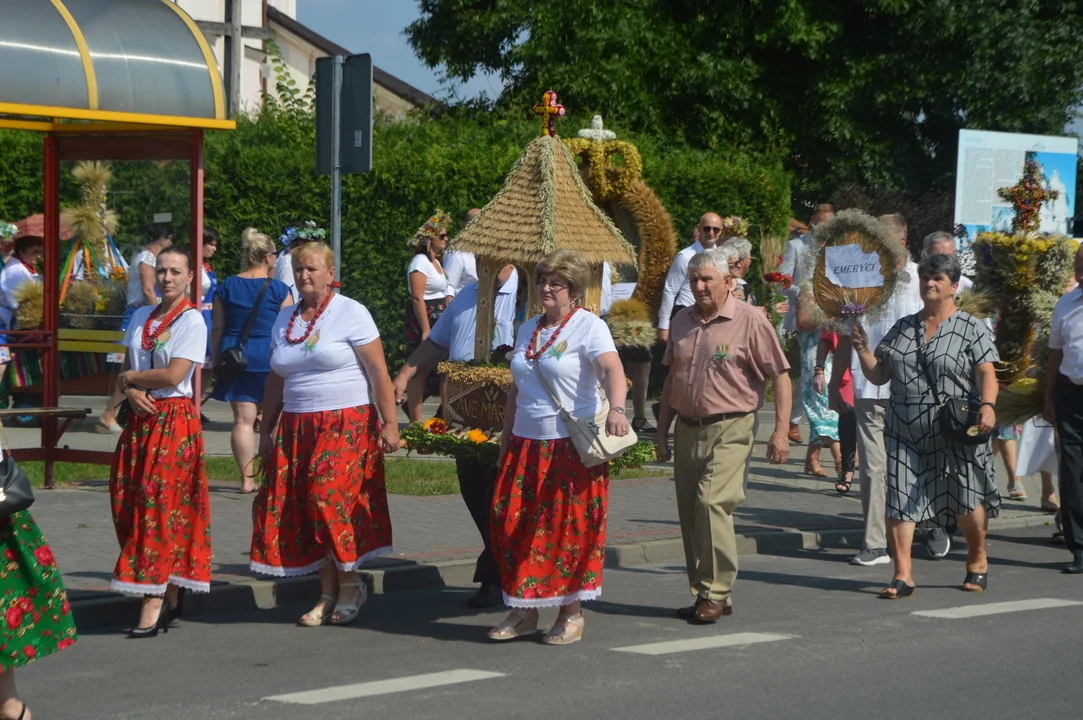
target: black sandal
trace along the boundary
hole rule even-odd
[[[879,593],[880,599],[888,599],[892,600],[906,598],[912,596],[916,591],[916,586],[909,585],[900,579],[894,579],[889,586]],[[894,589],[894,593],[888,592]]]
[[[984,592],[987,587],[988,571],[984,572],[976,572],[968,571],[963,582],[962,591],[979,593]],[[977,589],[969,588],[965,586],[968,585],[977,585]]]
[[[841,496],[847,495],[851,489],[852,485],[852,477],[853,469],[839,474],[839,479],[836,481],[835,486],[836,492]],[[850,479],[846,479],[846,475],[851,475]]]

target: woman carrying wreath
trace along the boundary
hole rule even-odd
[[[193,402],[193,373],[204,362],[208,333],[201,313],[185,296],[194,276],[188,254],[177,247],[164,247],[156,256],[156,282],[161,302],[135,310],[123,341],[128,349],[120,384],[132,414],[117,443],[109,482],[113,519],[121,551],[111,582],[113,591],[144,595],[139,622],[128,634],[133,638],[155,637],[160,629],[167,632],[171,620],[179,613],[180,590],[209,593],[211,549],[209,504],[201,424]]]
[[[319,572],[322,590],[317,604],[298,621],[302,626],[345,625],[357,618],[368,592],[355,570],[368,559],[391,552],[392,532],[384,483],[384,454],[393,452],[400,446],[394,396],[378,331],[366,307],[333,291],[335,257],[325,242],[309,242],[292,252],[292,268],[301,301],[280,311],[272,331],[270,372],[266,384],[259,454],[265,478],[254,502],[250,568],[256,573],[287,578]]]
[[[448,294],[448,282],[441,264],[441,258],[448,243],[449,216],[440,209],[409,240],[413,255],[407,269],[409,297],[405,325],[405,358],[409,358],[427,337],[432,327],[446,306]],[[425,397],[439,394],[439,385],[435,371],[414,376],[407,388],[407,413],[411,422],[421,422],[423,413],[422,406]]]
[[[916,524],[936,517],[941,526],[954,515],[968,540],[967,570],[962,589],[981,593],[987,586],[988,561],[985,546],[987,519],[998,515],[1001,499],[995,485],[990,442],[967,444],[945,438],[939,423],[940,399],[959,398],[980,405],[979,432],[990,433],[996,425],[995,404],[998,392],[994,364],[999,358],[986,324],[957,308],[954,300],[962,270],[955,256],[933,255],[922,260],[918,271],[924,310],[899,320],[874,351],[869,348],[867,335],[859,323],[852,326],[851,343],[857,353],[864,376],[874,385],[890,384],[890,398],[885,429],[887,457],[887,525],[894,553],[894,580],[879,595],[887,600],[908,597],[916,591],[912,575],[911,549]]]
[[[581,307],[592,272],[583,255],[571,250],[557,250],[542,258],[534,273],[544,313],[523,324],[518,333],[511,362],[513,384],[508,391],[504,423],[491,528],[493,551],[499,569],[505,603],[513,609],[506,619],[488,632],[491,640],[504,641],[538,631],[538,607],[560,606],[558,618],[545,639],[546,644],[563,645],[581,640],[585,625],[579,601],[595,599],[601,595],[608,496],[608,463],[593,467],[584,466],[549,392],[575,417],[593,417],[602,406],[604,394],[611,404],[605,432],[622,437],[631,430],[624,414],[627,386],[615,345],[605,322]]]

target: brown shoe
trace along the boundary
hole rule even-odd
[[[791,442],[796,443],[801,443],[802,439],[800,433],[799,426],[795,424],[791,424],[789,428],[789,432],[788,437]]]
[[[732,603],[719,602],[701,598],[697,603],[695,612],[692,619],[699,623],[713,623],[721,617],[732,615],[733,610]]]

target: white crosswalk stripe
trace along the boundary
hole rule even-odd
[[[505,677],[503,673],[466,669],[458,669],[448,671],[384,680],[345,685],[281,695],[265,697],[264,701],[306,705],[313,705],[352,699],[432,688],[501,677]]]
[[[911,613],[916,616],[946,619],[960,619],[1016,612],[1066,607],[1083,605],[1083,602],[1048,598],[1037,598],[1028,600],[961,606],[937,610],[918,611]]]
[[[612,651],[655,656],[661,655],[747,645],[793,639],[798,636],[769,633],[762,633],[744,632],[725,635],[674,641],[669,641],[622,647],[612,649]]]

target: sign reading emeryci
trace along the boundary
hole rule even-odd
[[[881,287],[885,284],[878,252],[864,253],[860,245],[853,245],[830,246],[825,248],[825,274],[828,280],[838,286],[853,289]]]

